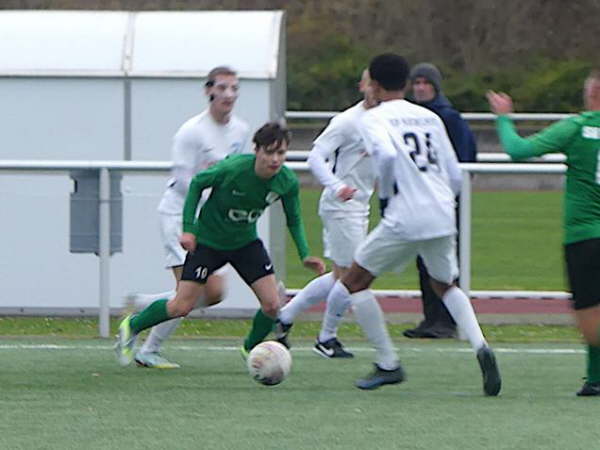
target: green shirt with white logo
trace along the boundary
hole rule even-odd
[[[299,255],[302,260],[309,254],[300,208],[299,193],[299,182],[294,172],[285,166],[271,179],[262,179],[254,172],[255,155],[244,154],[232,156],[199,173],[192,179],[186,199],[183,212],[183,231],[195,234],[198,243],[220,250],[234,250],[245,246],[258,238],[256,226],[256,222],[268,206],[280,199],[285,212],[287,225],[296,245]],[[212,188],[212,192],[196,219],[196,211],[203,189]]]
[[[594,238],[600,238],[600,111],[588,111],[560,121],[525,139],[519,137],[510,118],[506,116],[499,116],[496,123],[502,145],[511,158],[517,160],[554,152],[564,153],[566,157],[567,171],[564,199],[564,243],[567,244]]]

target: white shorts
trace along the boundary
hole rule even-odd
[[[159,212],[161,238],[164,246],[166,259],[165,266],[168,269],[184,265],[187,252],[181,245],[179,241],[182,233],[182,215],[164,214]],[[229,263],[221,268],[214,272],[214,274],[222,276],[228,272]]]
[[[355,256],[355,261],[373,275],[378,276],[385,272],[403,270],[408,263],[413,263],[417,255],[421,256],[431,277],[438,281],[450,284],[459,276],[456,252],[456,235],[449,235],[431,239],[416,241],[409,241],[398,238],[397,234],[391,228],[380,222],[378,226],[370,233],[364,243],[359,247]]]
[[[353,261],[355,253],[360,244],[365,240],[368,230],[368,217],[334,217],[323,215],[321,216],[324,227],[323,232],[324,256],[330,259],[339,267],[350,267]]]
[[[159,214],[161,236],[164,247],[166,258],[165,264],[167,269],[179,266],[183,266],[187,252],[183,248],[179,242],[180,237],[182,233],[182,215],[177,215],[163,214]]]

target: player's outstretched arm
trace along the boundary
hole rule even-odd
[[[529,141],[519,136],[515,128],[512,120],[508,116],[513,110],[513,105],[511,97],[504,93],[498,93],[493,91],[489,91],[486,95],[492,112],[497,114],[496,123],[497,132],[502,146],[507,154],[514,160],[519,160],[528,158],[539,155],[535,151],[533,144]]]
[[[304,266],[305,267],[315,272],[319,275],[321,275],[326,272],[325,271],[325,264],[320,258],[311,256],[308,256],[302,261]]]
[[[340,201],[347,201],[353,198],[356,189],[346,185],[342,182],[329,166],[327,161],[333,157],[337,158],[336,152],[342,147],[345,141],[345,134],[348,132],[345,130],[346,124],[338,118],[334,118],[328,126],[315,141],[312,149],[308,157],[307,162],[312,173],[316,177],[320,184],[333,190]]]
[[[490,106],[491,111],[495,114],[500,115],[505,115],[510,114],[513,110],[513,103],[511,98],[508,94],[500,92],[499,93],[489,90],[486,95]]]

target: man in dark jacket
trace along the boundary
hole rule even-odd
[[[440,71],[433,65],[429,63],[421,63],[414,66],[410,74],[410,78],[412,90],[412,100],[416,103],[433,111],[442,119],[454,148],[460,162],[476,162],[476,143],[473,135],[466,122],[443,94],[441,88],[442,77]],[[430,284],[430,277],[420,256],[416,261],[419,272],[421,295],[423,304],[424,320],[415,328],[404,331],[404,336],[411,338],[450,338],[456,336],[456,325],[442,301],[434,292]]]

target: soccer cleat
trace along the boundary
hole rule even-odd
[[[288,338],[290,331],[294,323],[286,324],[277,319],[275,323],[274,330],[275,340],[286,347],[288,349],[292,348]]]
[[[486,344],[477,351],[477,357],[481,370],[483,378],[483,389],[485,394],[489,396],[497,396],[501,389],[501,378],[493,351]]]
[[[424,328],[419,327],[412,329],[405,330],[403,333],[404,336],[408,338],[424,338],[437,339],[456,338],[456,329],[448,328],[440,326],[439,327],[433,326],[428,328],[422,327]]]
[[[131,329],[130,322],[132,315],[130,314],[122,320],[119,326],[117,337],[117,341],[114,348],[118,362],[122,367],[129,365],[132,361],[134,356],[133,351],[136,339],[136,335],[134,335]]]
[[[578,396],[600,396],[600,382],[591,382],[585,381],[582,387],[576,394]]]
[[[364,390],[373,390],[387,384],[398,384],[405,380],[405,374],[401,366],[399,366],[395,369],[391,370],[386,370],[381,368],[375,363],[373,372],[369,374],[365,377],[356,381],[355,386]]]
[[[319,355],[329,359],[334,358],[352,358],[355,356],[350,352],[346,351],[340,341],[335,337],[330,339],[325,342],[321,342],[317,339],[314,348],[313,346],[313,351]]]
[[[138,352],[135,356],[135,361],[138,366],[147,368],[166,369],[173,369],[180,368],[179,364],[171,362],[165,358],[161,356],[158,352]]]

